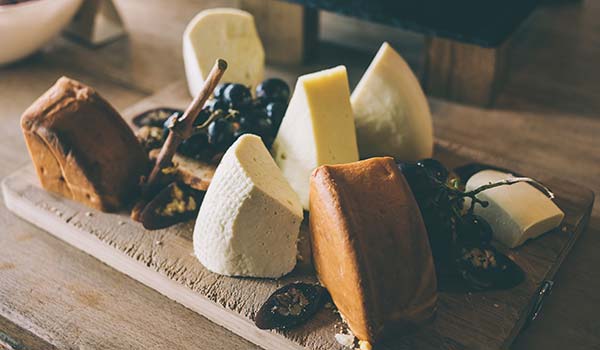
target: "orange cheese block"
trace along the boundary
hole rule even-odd
[[[135,192],[141,176],[147,171],[148,163],[147,157],[132,131],[116,110],[92,89],[76,81],[63,77],[26,110],[21,119],[21,125],[27,146],[42,186],[47,190],[104,211],[113,211],[123,207]]]
[[[374,342],[387,332],[409,324],[421,322],[433,316],[437,301],[437,281],[427,234],[419,209],[408,184],[397,168],[392,157],[380,157],[347,164],[321,166],[313,172],[310,183],[310,228],[314,263],[319,280],[329,291],[335,304],[351,330],[359,339]]]

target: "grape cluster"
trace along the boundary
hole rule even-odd
[[[486,205],[475,197],[460,190],[461,186],[460,180],[455,174],[451,174],[443,164],[434,159],[426,159],[413,163],[398,163],[399,168],[405,177],[418,204],[427,230],[438,279],[441,288],[455,286],[457,281],[462,281],[465,288],[472,290],[481,290],[495,288],[509,288],[521,282],[524,276],[518,265],[505,255],[495,249],[492,243],[493,231],[490,225],[482,217],[472,213],[475,203]],[[467,211],[464,207],[467,196],[475,201]]]
[[[251,89],[241,84],[233,83],[223,83],[218,85],[213,92],[213,98],[207,102],[194,122],[196,129],[192,136],[182,142],[178,149],[178,153],[196,159],[206,161],[214,160],[235,142],[241,135],[249,133],[259,135],[267,147],[271,146],[278,131],[286,111],[290,94],[289,86],[282,80],[277,78],[270,78],[258,85],[255,92],[256,98],[252,97]],[[166,140],[174,121],[182,115],[183,111],[170,109],[156,109],[145,113],[135,118],[139,127],[147,129],[139,131],[138,135],[160,135],[161,141],[140,139],[144,145],[160,146]],[[210,118],[212,120],[207,127],[201,128]],[[160,132],[155,129],[160,127]]]

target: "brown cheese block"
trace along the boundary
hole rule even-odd
[[[27,146],[42,186],[47,190],[103,211],[113,211],[122,207],[135,193],[140,176],[146,172],[149,163],[145,153],[131,130],[115,109],[92,89],[76,81],[63,77],[24,112],[21,123]]]
[[[380,157],[347,164],[322,166],[313,171],[310,186],[310,214],[309,219],[314,263],[320,281],[329,291],[335,304],[353,333],[360,339],[375,342],[385,333],[402,325],[421,322],[431,317],[435,311],[437,299],[437,282],[426,230],[417,205],[408,184],[397,168],[393,159],[388,157]]]

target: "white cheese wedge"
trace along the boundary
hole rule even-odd
[[[494,232],[494,238],[510,248],[523,244],[526,240],[535,238],[559,226],[565,215],[552,200],[539,190],[527,183],[518,183],[513,185],[498,187],[484,191],[477,195],[479,199],[490,202],[486,209],[479,205],[475,205],[475,214],[482,216],[491,226]],[[503,180],[513,176],[512,175],[493,170],[484,170],[472,176],[466,184],[466,190],[469,191],[486,184]]]
[[[253,88],[263,80],[264,71],[265,53],[255,25],[253,16],[249,13],[238,9],[222,8],[201,11],[188,25],[183,36],[183,53],[186,75],[190,94],[195,97],[199,92],[216,59],[221,58],[228,62],[228,68],[220,81],[240,83]]]
[[[215,173],[202,204],[195,225],[193,239],[194,252],[202,264],[211,271],[224,275],[273,278],[281,277],[291,271],[296,263],[298,234],[303,216],[302,208],[297,195],[287,182],[259,137],[254,135],[243,135],[226,152]]]
[[[282,170],[284,175],[299,196],[304,209],[308,211],[309,182],[312,171],[320,165],[346,163],[358,161],[358,152],[353,115],[350,103],[350,96],[346,69],[343,65],[333,68],[309,74],[299,77],[291,100],[272,148],[272,152],[278,165]]]
[[[431,115],[427,100],[417,79],[408,65],[400,55],[387,43],[383,44],[353,92],[351,97],[352,107],[354,112],[359,150],[362,159],[378,156],[391,156],[403,161],[414,161],[432,156],[433,150],[433,136]]]

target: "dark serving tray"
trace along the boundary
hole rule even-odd
[[[284,0],[286,1],[305,5],[312,8],[316,8],[360,19],[401,28],[426,34],[474,44],[485,47],[495,47],[504,42],[531,13],[537,5],[538,0],[397,0]]]

